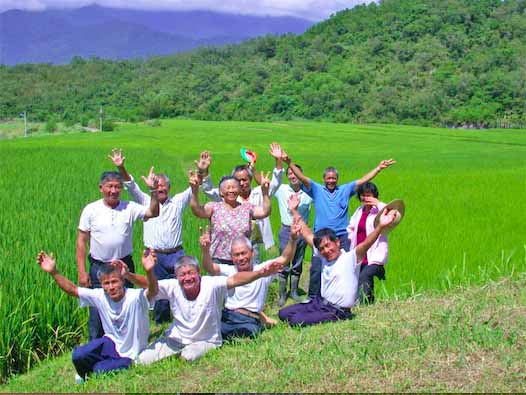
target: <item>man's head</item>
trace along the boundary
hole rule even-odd
[[[176,263],[174,270],[175,275],[181,288],[188,299],[193,300],[196,298],[200,291],[201,276],[198,262],[193,256],[182,256]]]
[[[374,183],[370,182],[366,182],[358,187],[357,192],[357,197],[362,203],[364,200],[364,198],[371,197],[373,197],[377,199],[379,195],[379,192],[377,187]]]
[[[294,173],[290,167],[287,170],[287,177],[291,186],[294,187],[298,187],[301,185],[301,181],[298,178]],[[303,171],[302,167],[296,164],[296,168],[297,166],[303,173]]]
[[[245,197],[249,195],[251,191],[251,185],[252,177],[247,166],[248,165],[240,165],[235,167],[232,173],[233,177],[239,182],[240,188],[240,194]]]
[[[326,168],[323,174],[323,180],[327,189],[332,192],[336,187],[337,186],[338,178],[339,175],[337,169],[331,166]]]
[[[123,181],[121,176],[118,172],[110,171],[106,171],[108,172],[103,172],[100,178],[99,189],[103,196],[104,202],[111,207],[114,207],[118,205],[120,200],[120,194],[122,190],[123,186]]]
[[[97,272],[97,277],[104,291],[113,301],[117,302],[121,300],[124,296],[125,292],[124,285],[124,280],[121,274],[119,269],[115,266],[105,264],[101,265]]]
[[[340,247],[340,241],[333,230],[325,228],[315,232],[313,241],[315,246],[318,250],[321,256],[328,261],[333,261],[337,259],[341,254]]]
[[[231,248],[231,252],[232,260],[236,266],[238,272],[247,271],[251,271],[253,268],[252,262],[253,252],[253,248],[251,243],[249,239],[245,236],[241,236],[236,238],[232,241]]]
[[[169,195],[170,185],[171,187],[170,181],[167,175],[163,173],[162,173],[158,175],[158,190],[157,188],[158,198],[160,202],[160,203],[164,203],[167,199]]]
[[[225,176],[220,179],[219,185],[219,191],[222,198],[227,202],[236,201],[239,195],[240,191],[240,185],[238,181],[235,177],[231,176]]]

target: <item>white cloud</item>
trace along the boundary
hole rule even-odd
[[[369,3],[375,0],[219,0],[127,0],[0,0],[0,12],[10,9],[41,10],[49,8],[76,8],[96,2],[102,6],[111,7],[156,10],[208,10],[232,13],[279,16],[288,15],[317,20],[325,19],[332,14],[346,8],[351,8],[358,4]]]

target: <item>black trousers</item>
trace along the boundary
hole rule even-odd
[[[372,264],[368,265],[366,264],[362,264],[360,270],[358,289],[358,295],[360,304],[366,303],[374,303],[374,276],[381,280],[385,280],[385,270],[383,265]]]

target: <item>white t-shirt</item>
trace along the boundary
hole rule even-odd
[[[256,313],[260,313],[263,309],[265,304],[268,288],[275,275],[272,275],[267,277],[263,277],[242,286],[235,287],[232,292],[228,295],[225,303],[225,307],[231,310],[239,308],[243,308]],[[237,268],[231,265],[219,264],[220,275],[228,277],[237,273]],[[270,260],[254,266],[252,270],[257,271],[273,261]]]
[[[119,302],[115,302],[105,294],[104,290],[100,288],[92,289],[78,287],[79,301],[80,307],[92,306],[97,308],[100,316],[105,335],[115,343],[118,354],[124,357],[135,359],[138,355],[147,345],[149,333],[149,302],[145,295],[145,289],[125,289],[125,295]]]
[[[87,205],[83,210],[80,219],[78,229],[85,232],[90,232],[90,253],[93,258],[105,262],[109,262],[113,260],[122,258],[132,253],[132,232],[133,222],[139,219],[143,219],[148,208],[134,202],[120,201],[117,207],[113,209],[105,205],[102,198]]]
[[[320,255],[322,262],[321,289],[321,296],[331,303],[344,308],[349,308],[354,305],[357,295],[360,270],[360,263],[357,263],[355,249],[347,252],[341,248],[341,255],[335,261],[329,262]]]
[[[199,341],[205,341],[213,343],[220,346],[222,342],[220,327],[221,329],[221,315],[224,302],[227,292],[227,277],[217,277],[203,276],[201,279],[201,286],[199,296],[194,300],[188,300],[180,286],[177,279],[159,280],[159,292],[155,299],[165,299],[169,300],[171,310],[174,320],[171,326],[166,332],[166,336],[182,344],[190,344]]]

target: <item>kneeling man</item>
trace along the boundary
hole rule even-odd
[[[275,275],[260,278],[248,284],[236,288],[231,292],[227,296],[221,320],[221,333],[224,341],[236,336],[255,337],[263,328],[263,322],[266,317],[262,317],[262,311],[264,307],[268,289]],[[298,220],[292,227],[290,239],[281,256],[253,266],[253,247],[251,241],[243,236],[233,239],[231,246],[231,255],[235,266],[230,265],[213,263],[209,252],[210,246],[210,239],[208,229],[200,236],[200,243],[202,251],[202,260],[203,266],[208,273],[214,276],[231,276],[237,273],[243,273],[261,270],[268,265],[277,264],[282,267],[290,261],[294,255],[297,241],[301,228]]]
[[[80,307],[88,306],[96,307],[99,312],[105,335],[85,344],[74,348],[72,356],[73,363],[80,378],[85,379],[90,373],[100,373],[128,368],[147,345],[149,333],[149,301],[156,296],[158,289],[158,283],[153,271],[156,260],[155,253],[146,250],[141,260],[146,272],[145,278],[147,290],[126,288],[124,284],[124,279],[118,267],[108,264],[100,266],[97,275],[102,287],[93,289],[78,287],[68,279],[60,274],[56,268],[56,262],[53,256],[41,251],[37,257],[37,261],[42,269],[51,275],[59,287],[68,294],[79,298]]]

